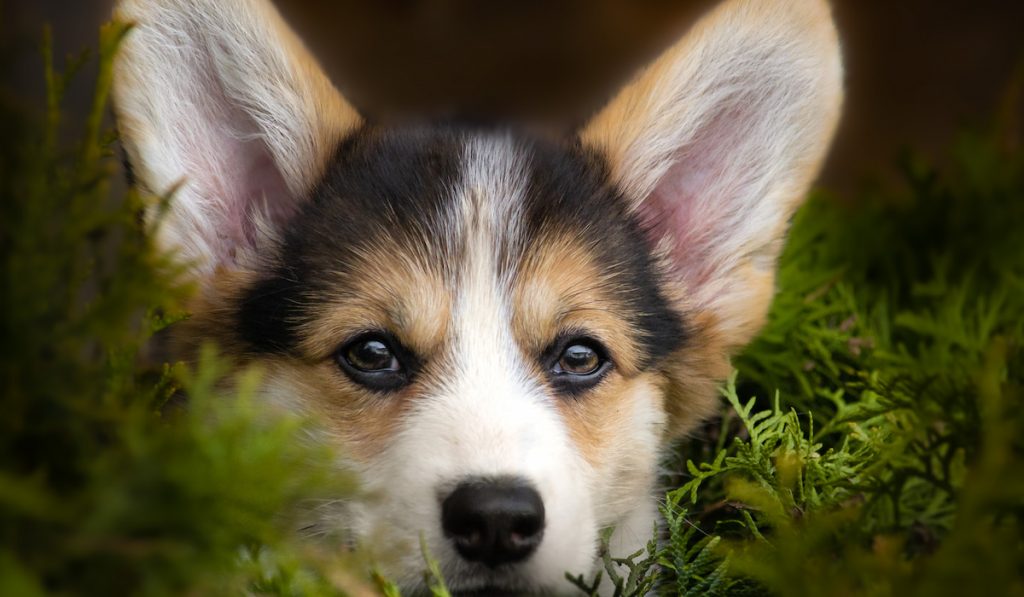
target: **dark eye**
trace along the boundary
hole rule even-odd
[[[396,357],[386,343],[382,340],[372,338],[350,344],[345,352],[345,358],[350,366],[363,372],[398,371],[401,367]]]
[[[577,375],[588,375],[594,373],[601,366],[601,360],[596,351],[590,346],[583,344],[574,344],[567,347],[562,353],[558,365],[562,372]]]
[[[609,369],[611,364],[603,347],[597,342],[589,338],[574,338],[555,344],[558,348],[553,351],[555,357],[551,366],[552,381],[557,388],[568,393],[574,393],[588,389],[600,382]]]
[[[336,360],[343,371],[354,381],[373,390],[386,391],[397,389],[407,384],[409,380],[408,365],[403,362],[411,360],[394,339],[384,333],[375,333],[360,336],[345,344],[336,355]]]

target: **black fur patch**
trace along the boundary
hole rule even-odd
[[[269,277],[262,280],[247,292],[239,304],[237,315],[239,336],[252,351],[259,353],[286,353],[292,350],[296,342],[296,336],[294,328],[297,312],[296,305],[301,292],[301,281],[286,266],[278,269]]]
[[[398,245],[429,255],[439,268],[458,262],[458,246],[445,240],[455,190],[459,188],[464,143],[479,130],[450,126],[427,129],[381,129],[367,126],[342,143],[325,175],[285,234],[278,266],[245,295],[238,312],[239,335],[256,352],[292,352],[296,345],[296,329],[311,318],[308,307],[325,294],[342,292],[358,249],[381,238],[399,238]],[[608,179],[608,171],[602,159],[572,144],[523,137],[516,142],[516,150],[526,153],[530,167],[523,216],[525,238],[518,239],[516,251],[529,251],[533,240],[549,233],[582,231],[579,235],[591,242],[601,265],[620,282],[617,298],[627,307],[622,314],[642,335],[641,366],[649,366],[680,347],[686,338],[684,323],[664,299],[643,232],[626,210],[626,203]],[[501,261],[513,270],[520,255],[506,253]]]

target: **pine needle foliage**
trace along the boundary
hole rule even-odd
[[[722,415],[679,449],[662,506],[663,524],[643,551],[619,559],[602,550],[604,570],[592,579],[568,575],[566,591],[622,595],[1024,595],[1024,156],[1006,119],[987,134],[966,135],[949,153],[942,169],[910,156],[902,163],[903,185],[869,192],[848,204],[819,192],[796,217],[781,264],[778,294],[766,329],[735,363],[737,372],[722,389]],[[353,496],[357,490],[330,465],[337,457],[305,442],[307,423],[285,413],[263,413],[252,405],[260,371],[228,377],[229,365],[210,349],[192,365],[159,362],[147,349],[154,334],[182,316],[181,303],[191,290],[182,280],[183,266],[157,250],[138,214],[173,201],[120,188],[115,136],[104,125],[111,59],[127,28],[110,24],[100,35],[96,100],[81,130],[62,120],[62,93],[87,57],[70,60],[62,73],[44,50],[49,95],[40,119],[28,118],[3,105],[0,163],[0,384],[0,595],[164,595],[195,594],[328,595],[400,593],[337,537],[306,539],[292,531],[324,499]],[[424,577],[432,595],[449,594],[436,563],[424,549]],[[189,396],[187,409],[174,405],[182,390]]]

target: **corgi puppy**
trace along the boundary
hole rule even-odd
[[[387,127],[365,121],[333,86],[268,0],[120,0],[116,16],[134,24],[115,65],[114,99],[122,140],[139,183],[149,192],[174,196],[157,229],[159,243],[185,258],[199,289],[190,318],[174,330],[183,359],[202,342],[214,341],[240,365],[258,364],[266,376],[261,396],[269,408],[287,408],[317,422],[314,440],[334,445],[373,499],[350,500],[316,521],[326,531],[345,532],[381,559],[384,572],[411,592],[422,591],[421,535],[455,593],[562,592],[569,588],[564,575],[594,572],[601,528],[615,527],[610,546],[616,556],[631,553],[649,541],[657,515],[659,459],[666,448],[716,409],[716,386],[730,371],[729,358],[762,327],[774,291],[774,272],[788,222],[818,171],[836,126],[842,96],[840,51],[826,0],[726,0],[705,16],[575,133],[557,140],[514,129],[435,125]]]

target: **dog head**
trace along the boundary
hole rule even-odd
[[[243,363],[259,363],[266,373],[265,401],[309,416],[318,423],[316,439],[336,446],[373,496],[324,515],[318,525],[343,527],[384,558],[385,570],[410,588],[420,581],[420,535],[456,590],[558,590],[567,572],[592,570],[600,528],[616,526],[613,547],[624,550],[647,541],[654,518],[654,490],[660,451],[714,408],[714,387],[729,371],[728,357],[761,328],[772,295],[775,265],[787,224],[821,163],[837,119],[841,93],[838,47],[828,8],[821,0],[727,0],[634,79],[577,134],[560,140],[515,131],[445,126],[388,128],[366,123],[327,80],[274,10],[264,0],[123,0],[119,17],[137,23],[116,63],[114,97],[123,141],[140,182],[154,193],[176,192],[158,239],[188,260],[200,288],[191,319],[178,327],[183,347],[211,339]]]

